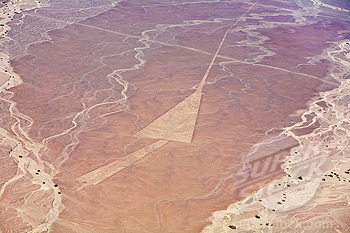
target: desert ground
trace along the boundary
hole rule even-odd
[[[148,1],[126,0],[116,1],[14,0],[1,2],[0,105],[0,232],[106,232],[110,233],[275,232],[350,232],[350,165],[350,6],[339,0],[206,0]]]

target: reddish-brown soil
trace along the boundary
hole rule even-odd
[[[88,185],[81,189],[77,189],[81,183],[79,177],[123,157],[157,141],[156,139],[138,138],[133,135],[193,93],[201,80],[227,29],[237,21],[252,5],[252,1],[210,3],[175,5],[167,3],[157,7],[148,7],[146,15],[142,1],[125,1],[110,10],[81,22],[47,32],[51,40],[29,45],[26,55],[10,62],[25,83],[13,88],[13,99],[19,112],[30,117],[32,125],[26,129],[33,140],[44,145],[39,153],[48,173],[52,173],[62,193],[62,211],[52,226],[52,232],[198,232],[209,223],[208,219],[213,211],[224,209],[230,204],[241,199],[262,185],[283,175],[280,165],[291,148],[298,144],[294,139],[287,138],[272,146],[268,146],[252,157],[246,158],[252,146],[269,137],[277,136],[281,129],[298,121],[300,114],[292,115],[296,110],[305,109],[308,103],[319,91],[333,88],[339,83],[326,77],[328,62],[324,60],[309,66],[305,57],[316,56],[329,46],[329,41],[337,37],[337,32],[344,29],[341,22],[328,22],[322,19],[300,25],[277,24],[281,22],[293,22],[292,15],[266,16],[266,22],[275,22],[274,28],[262,27],[257,19],[249,18],[236,24],[228,35],[210,72],[204,89],[192,143],[170,142],[119,172],[95,185]],[[263,1],[253,7],[249,13],[277,12],[279,7],[297,10],[297,5],[283,1],[269,1],[268,7]],[[273,168],[260,175],[248,177],[245,183],[240,182],[243,163],[259,163],[261,167],[265,165]],[[2,184],[13,174],[17,165],[7,157],[8,152],[3,148],[0,156],[6,165],[0,173]],[[6,216],[0,214],[0,226],[5,232],[11,229],[30,229],[30,225],[14,227],[14,222],[5,221]],[[193,26],[184,25],[185,20],[211,20],[215,18],[226,18],[220,22],[201,23]],[[28,174],[16,183],[29,186],[25,189],[29,192],[32,178]],[[264,54],[261,48],[271,51],[273,55],[264,57],[252,64],[252,59]],[[248,44],[259,41],[263,36],[269,39],[259,45]],[[17,215],[12,206],[6,215]],[[46,211],[45,205],[38,203],[40,211]],[[9,191],[3,196],[15,199]],[[247,31],[247,24],[257,28]],[[248,40],[243,46],[236,42]],[[29,124],[20,119],[22,127]],[[161,24],[165,32],[156,29]],[[56,175],[49,163],[58,170]]]

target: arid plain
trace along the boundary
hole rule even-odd
[[[349,6],[341,1],[301,0],[290,1],[274,0],[244,0],[118,1],[3,1],[2,8],[1,68],[0,123],[0,232],[190,232],[349,232],[350,146],[350,30]]]

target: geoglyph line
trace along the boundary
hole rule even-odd
[[[128,155],[121,159],[112,162],[88,173],[78,178],[77,180],[84,183],[76,189],[80,190],[89,185],[93,184],[95,185],[115,174],[139,160],[150,153],[171,141],[175,141],[191,143],[200,105],[202,94],[202,90],[217,57],[229,32],[252,8],[259,0],[257,0],[254,4],[250,6],[240,18],[231,26],[226,30],[210,63],[197,89],[193,94],[159,117],[136,134],[137,137],[161,139],[152,144],[140,150]]]
[[[65,21],[61,20],[59,20],[44,16],[31,14],[30,13],[26,13],[26,15],[29,15],[35,17],[43,18],[54,21],[67,24],[67,25],[76,24],[82,26],[87,27],[98,30],[123,36],[137,39],[150,42],[173,47],[178,47],[196,52],[216,57],[218,57],[233,61],[238,63],[250,65],[263,67],[277,70],[298,75],[302,75],[302,76],[311,78],[316,79],[325,83],[329,84],[333,86],[338,86],[339,84],[334,82],[328,81],[312,75],[299,72],[293,71],[286,69],[269,65],[266,65],[252,62],[248,62],[237,59],[230,57],[217,54],[214,54],[198,49],[181,45],[173,44],[142,37],[119,32],[117,31],[105,29],[98,27],[82,23],[69,23]],[[241,16],[235,24],[237,24],[242,18]],[[258,3],[256,1],[254,4],[249,7],[253,7],[253,6]],[[249,12],[248,11],[243,14],[245,15]],[[229,27],[232,28],[233,26]]]
[[[155,151],[168,143],[170,141],[163,140],[159,140],[137,151],[119,159],[92,171],[76,179],[84,184],[75,189],[78,191],[82,189],[88,185],[95,185],[101,182],[126,168],[143,158],[147,155]]]

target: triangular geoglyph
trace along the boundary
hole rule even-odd
[[[89,185],[95,185],[110,177],[156,150],[168,143],[170,141],[174,141],[191,143],[202,96],[201,88],[198,88],[197,91],[159,117],[137,133],[136,136],[146,138],[150,138],[161,139],[139,150],[124,157],[92,171],[78,178],[77,180],[84,183],[75,189],[80,190]]]
[[[143,138],[151,138],[182,142],[191,143],[194,130],[197,118],[200,105],[201,99],[202,94],[200,89],[194,93],[159,117],[144,128],[135,134],[135,136]]]
[[[78,178],[77,180],[84,183],[77,187],[77,191],[91,184],[95,185],[110,177],[127,167],[140,160],[147,155],[160,148],[170,141],[176,141],[180,142],[191,143],[197,119],[202,97],[202,91],[211,69],[227,35],[230,29],[230,27],[226,32],[199,85],[194,93],[157,118],[134,135],[141,138],[148,138],[161,139],[143,148],[120,159],[112,162],[90,172]]]

